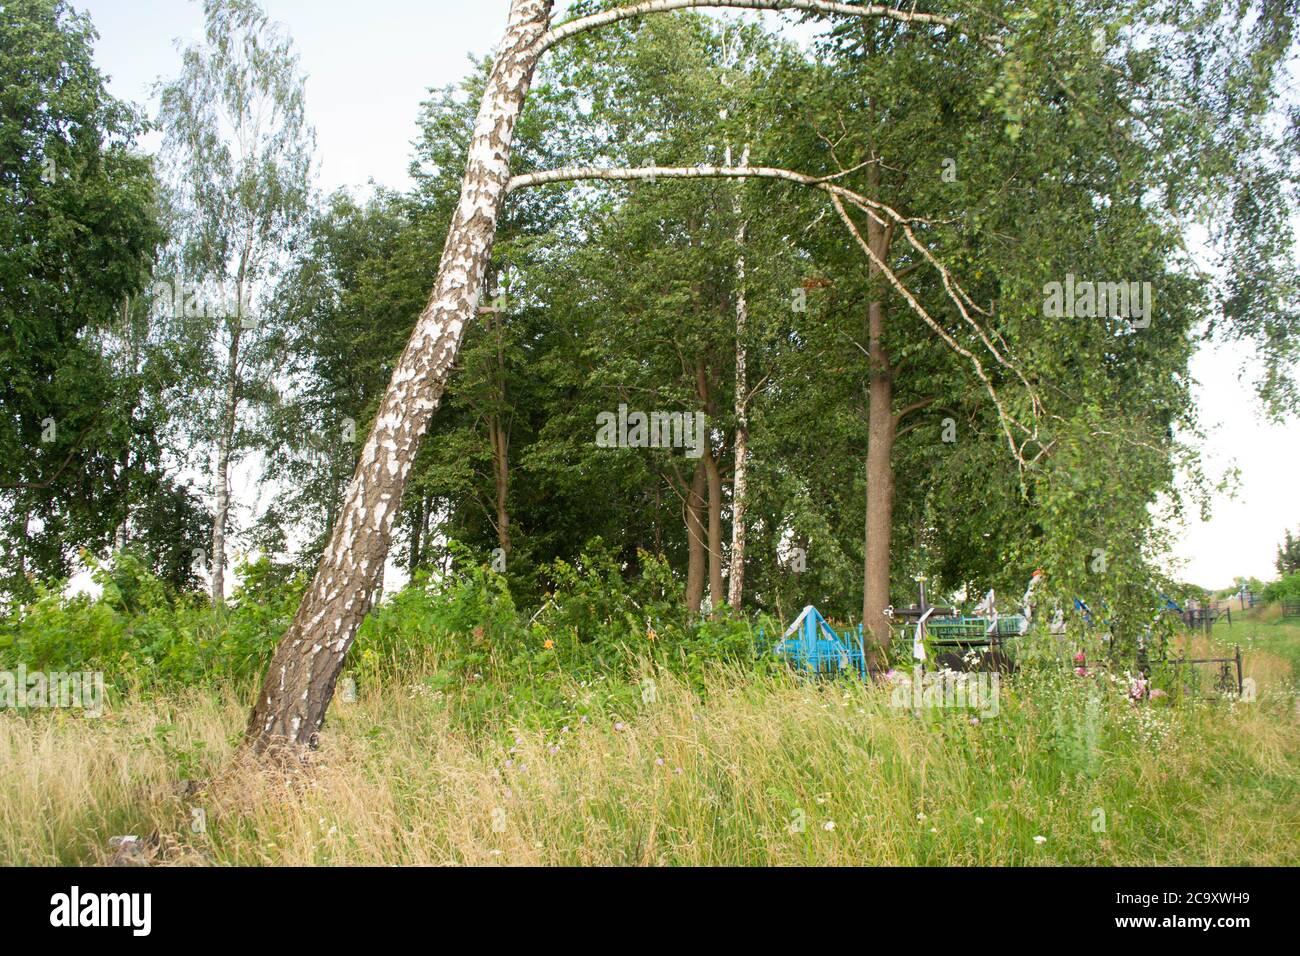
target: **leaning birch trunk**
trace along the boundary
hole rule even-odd
[[[273,657],[248,723],[247,738],[254,749],[313,746],[348,650],[381,585],[383,570],[409,469],[439,401],[466,326],[474,318],[510,176],[509,159],[516,121],[525,101],[543,45],[538,42],[549,24],[553,0],[512,0],[505,36],[483,95],[470,146],[460,200],[449,229],[434,290],[395,369],[313,581]]]

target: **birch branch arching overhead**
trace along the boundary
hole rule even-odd
[[[884,19],[957,30],[956,22],[937,15],[905,11],[878,4],[856,5],[824,0],[644,0],[552,27],[553,0],[511,0],[507,27],[479,105],[458,204],[450,224],[434,288],[392,376],[319,565],[293,621],[277,647],[250,716],[246,735],[255,750],[314,745],[345,657],[378,592],[408,474],[457,357],[465,328],[475,316],[502,209],[509,190],[540,182],[510,178],[510,160],[516,124],[523,110],[539,59],[551,46],[582,32],[641,15],[704,7],[761,10],[800,10],[823,15]],[[778,169],[763,174],[838,193],[857,207],[877,216],[893,212],[828,182]]]
[[[827,0],[643,0],[638,2],[578,18],[552,27],[541,39],[541,52],[577,34],[643,15],[689,9],[722,8],[774,11],[797,10],[828,16],[847,16],[868,19],[887,19],[896,22],[940,27],[972,38],[995,50],[1001,50],[997,39],[969,31],[955,18],[944,15],[906,10],[881,4],[852,4]]]
[[[641,181],[662,179],[756,178],[786,181],[819,190],[829,195],[838,215],[858,245],[908,305],[953,351],[968,361],[993,402],[1010,451],[1022,469],[1028,466],[1024,450],[1039,437],[1036,426],[1027,425],[1009,413],[978,354],[965,347],[927,311],[890,267],[866,243],[844,207],[845,201],[881,222],[887,221],[901,228],[908,241],[939,274],[946,293],[966,323],[970,325],[997,364],[1015,375],[1027,390],[1032,415],[1036,420],[1042,407],[1036,391],[1017,364],[993,343],[986,329],[970,313],[973,302],[931,250],[910,229],[913,221],[887,205],[833,182],[840,174],[817,177],[777,167],[700,165],[691,167],[650,166],[609,168],[589,166],[559,168],[512,177],[507,192],[548,184],[579,181]],[[1017,430],[1023,439],[1016,441]]]

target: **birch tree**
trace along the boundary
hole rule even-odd
[[[209,558],[212,603],[224,602],[227,537],[231,513],[230,471],[243,446],[240,427],[246,405],[270,387],[264,379],[273,366],[271,326],[259,318],[255,303],[263,284],[307,214],[313,133],[305,122],[303,81],[290,40],[252,0],[204,0],[205,42],[185,49],[180,76],[160,86],[160,122],[177,227],[180,274],[165,282],[160,311],[175,327],[176,337],[193,348],[197,391],[209,398],[195,409],[194,428],[211,449],[215,506]]]
[[[394,371],[377,419],[364,446],[329,543],[293,623],[279,644],[250,718],[248,733],[258,750],[280,742],[301,745],[315,742],[346,653],[379,588],[394,522],[398,516],[405,480],[443,390],[466,326],[475,315],[509,179],[509,159],[515,126],[532,80],[553,6],[549,0],[513,0],[506,29],[476,120],[459,202],[448,233],[434,290]]]

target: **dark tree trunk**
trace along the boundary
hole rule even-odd
[[[688,565],[686,595],[686,604],[689,615],[694,616],[699,614],[705,589],[706,573],[706,550],[704,520],[706,481],[706,471],[702,459],[695,470],[685,503],[685,520],[688,542]]]
[[[509,529],[510,522],[508,506],[509,473],[508,456],[508,438],[498,416],[494,413],[488,417],[489,437],[492,448],[494,487],[494,498],[498,544],[504,554],[508,556],[511,550],[511,541]]]
[[[411,542],[408,569],[408,573],[413,576],[421,561],[421,552],[425,515],[425,501],[422,494],[417,502],[412,518],[411,529]]]
[[[869,411],[866,471],[867,481],[863,620],[866,624],[864,637],[869,636],[867,651],[874,669],[883,663],[889,640],[889,626],[883,612],[890,603],[890,552],[894,482],[892,458],[895,435],[895,417],[892,409],[893,385],[889,371],[888,356],[881,342],[879,330],[883,327],[884,306],[880,301],[869,305],[869,321],[872,331],[869,349],[873,368],[869,385]]]
[[[894,490],[893,450],[896,433],[896,420],[893,409],[893,373],[890,356],[884,342],[886,311],[884,300],[879,299],[868,304],[868,349],[869,381],[868,442],[866,467],[867,497],[864,549],[864,600],[863,604],[864,642],[870,670],[878,670],[885,664],[891,631],[883,610],[890,605],[892,514]],[[873,219],[868,222],[868,243],[881,261],[887,261],[893,230]],[[878,192],[879,180],[878,167],[873,165],[870,176],[873,192]],[[878,280],[882,271],[873,264],[869,273]]]
[[[716,411],[708,364],[703,356],[697,356],[695,366],[697,395],[707,419],[705,432],[702,438],[702,461],[708,494],[707,507],[708,525],[707,548],[707,563],[708,583],[712,609],[715,613],[726,600],[722,571],[723,558],[722,551],[722,478],[719,460],[715,455],[711,440],[712,424]]]
[[[503,419],[506,400],[506,372],[504,354],[504,314],[500,311],[488,311],[485,318],[489,334],[495,339],[496,351],[492,400],[493,410],[487,415],[488,435],[492,453],[496,526],[499,547],[504,555],[508,556],[511,551],[510,520],[508,506],[509,476],[509,432]]]

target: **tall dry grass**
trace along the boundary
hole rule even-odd
[[[850,681],[813,684],[720,671],[698,692],[660,674],[655,697],[623,722],[598,717],[553,733],[473,734],[453,719],[453,701],[412,687],[364,688],[355,703],[335,703],[318,753],[308,767],[274,770],[245,761],[236,749],[246,703],[230,691],[124,703],[97,721],[56,714],[0,718],[0,864],[104,863],[111,835],[135,834],[148,840],[147,858],[157,864],[946,864],[1297,864],[1300,860],[1300,741],[1290,698],[1267,692],[1255,704],[1138,705],[1067,674],[1029,675],[1002,689],[1000,714],[974,724],[966,711],[915,712],[891,705],[891,690]]]

